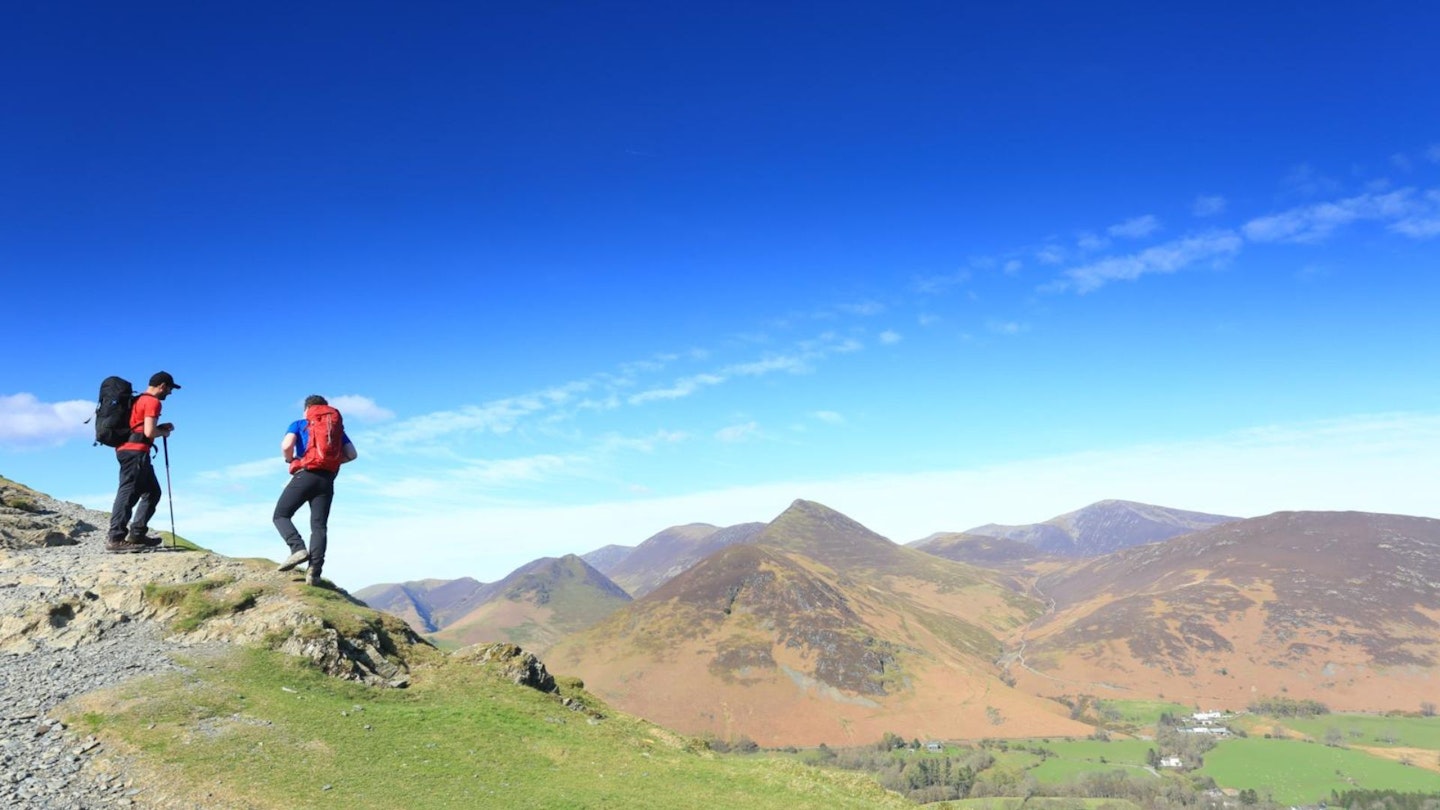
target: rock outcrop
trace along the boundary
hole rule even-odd
[[[144,553],[110,554],[103,549],[108,515],[55,499],[0,477],[0,733],[8,740],[0,752],[0,806],[87,807],[126,802],[139,791],[123,768],[123,759],[94,737],[80,738],[49,714],[65,700],[139,676],[184,668],[173,653],[194,659],[237,645],[258,646],[307,659],[326,674],[383,688],[409,686],[411,668],[440,660],[442,654],[398,618],[369,608],[339,588],[305,586],[301,572],[276,572],[274,561],[229,558],[181,542]],[[460,658],[514,683],[553,694],[569,708],[588,712],[583,703],[564,697],[541,661],[513,644],[493,644],[461,651]]]
[[[96,526],[69,513],[82,510],[78,505],[61,503],[0,476],[0,548],[18,549],[75,545],[83,535],[95,530]]]

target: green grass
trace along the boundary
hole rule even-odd
[[[7,496],[0,499],[0,504],[6,507],[22,511],[33,513],[43,512],[45,510],[31,499],[23,496]]]
[[[1152,777],[1145,769],[1147,752],[1155,748],[1155,743],[1141,740],[1123,740],[1108,742],[1087,740],[1053,742],[1042,746],[1055,752],[1059,756],[1047,759],[1029,772],[1042,784],[1060,784],[1074,780],[1086,773],[1103,772],[1119,768],[1124,769],[1131,775],[1139,778]]]
[[[1440,752],[1440,717],[1404,717],[1352,714],[1331,714],[1305,718],[1286,718],[1268,722],[1260,721],[1258,726],[1262,731],[1279,724],[1307,735],[1323,742],[1331,730],[1337,730],[1343,738],[1345,745],[1422,748]]]
[[[1262,798],[1268,795],[1281,804],[1309,803],[1328,798],[1331,792],[1353,788],[1388,789],[1403,791],[1440,792],[1440,773],[1404,765],[1356,751],[1291,740],[1269,740],[1253,738],[1222,741],[1205,756],[1205,763],[1198,773],[1211,776],[1220,787],[1255,789]]]
[[[161,537],[163,541],[162,545],[167,548],[173,547],[184,550],[197,551],[205,551],[208,550],[179,535],[166,531],[158,531],[157,536]]]
[[[1167,713],[1176,716],[1189,716],[1197,710],[1193,707],[1171,702],[1131,700],[1103,700],[1098,702],[1098,708],[1102,719],[1113,713],[1118,716],[1119,722],[1130,726],[1153,729],[1162,714]]]
[[[142,589],[145,600],[158,607],[175,607],[179,610],[170,625],[177,631],[187,632],[195,629],[209,619],[217,616],[233,614],[253,607],[265,588],[254,585],[232,590],[216,595],[215,591],[222,591],[232,584],[233,580],[218,578],[173,585],[148,584]]]
[[[1028,799],[1014,798],[983,798],[959,800],[925,806],[929,808],[946,808],[950,810],[1023,810],[1054,810],[1139,810],[1139,806],[1127,800],[1117,799],[1032,797]]]
[[[1038,755],[1021,749],[1016,746],[1007,751],[1003,751],[993,748],[988,749],[995,759],[993,769],[1017,772],[1028,770],[1040,764],[1042,758]]]
[[[608,713],[601,721],[563,707],[558,698],[506,683],[484,669],[447,660],[417,670],[411,690],[376,689],[323,676],[297,659],[259,649],[242,649],[195,667],[194,672],[132,682],[110,694],[70,707],[69,722],[140,753],[142,763],[158,763],[176,794],[202,803],[282,808],[342,807],[351,808],[670,808],[674,807],[815,808],[912,807],[864,776],[819,770],[768,756],[717,756],[690,740],[633,718]]]

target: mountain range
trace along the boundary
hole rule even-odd
[[[428,615],[431,637],[447,644],[506,639],[543,649],[552,668],[576,674],[612,705],[684,732],[777,745],[871,741],[886,731],[935,738],[1086,734],[1067,709],[1077,696],[1159,699],[1240,708],[1258,696],[1308,697],[1345,709],[1415,710],[1433,690],[1440,644],[1440,523],[1431,519],[1355,513],[1282,513],[1248,520],[1110,500],[1037,524],[940,533],[902,547],[821,504],[801,500],[769,523],[727,527],[690,524],[661,531],[635,547],[606,547],[597,567],[575,557],[532,563],[499,583],[471,588],[434,580],[362,590],[367,603],[390,597],[411,623]]]
[[[1427,518],[1348,512],[1285,512],[1228,524],[1161,543],[1127,549],[1037,577],[1033,591],[1051,601],[1054,609],[1029,627],[1024,638],[1024,664],[1015,674],[1021,686],[1043,695],[1082,689],[1106,696],[1184,696],[1188,700],[1239,707],[1259,693],[1317,700],[1337,710],[1412,710],[1436,695],[1440,656],[1440,521]]]
[[[1019,541],[1041,551],[1069,557],[1091,557],[1134,546],[1165,540],[1238,520],[1232,517],[1187,511],[1121,500],[1107,500],[1050,519],[1042,523],[1010,526],[989,524],[969,529],[965,534]]]

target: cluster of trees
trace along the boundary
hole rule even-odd
[[[1198,768],[1202,763],[1204,754],[1216,745],[1217,741],[1213,736],[1202,734],[1193,734],[1180,731],[1186,720],[1167,712],[1161,714],[1156,726],[1155,742],[1159,750],[1151,767],[1157,765],[1161,756],[1179,756],[1188,768]]]
[[[758,752],[760,748],[758,744],[748,737],[743,735],[733,740],[725,740],[711,736],[704,738],[704,742],[707,748],[718,753],[727,753],[750,754]]]
[[[965,798],[970,796],[977,774],[991,767],[995,760],[989,752],[982,750],[967,750],[957,755],[923,756],[897,756],[894,750],[912,747],[897,735],[887,734],[881,743],[871,746],[834,750],[822,745],[818,750],[819,764],[871,774],[884,787],[902,794],[914,801],[924,803]]]
[[[1332,798],[1327,806],[1360,810],[1440,810],[1440,794],[1430,793],[1406,793],[1389,789],[1377,790],[1352,789],[1341,792],[1332,791]]]
[[[951,748],[946,755],[919,755],[904,749],[919,748],[918,740],[907,742],[899,734],[886,734],[878,744],[841,750],[820,747],[817,765],[869,773],[883,786],[919,803],[993,797],[1042,797],[1126,800],[1147,808],[1166,810],[1220,810],[1223,800],[1204,792],[1215,785],[1211,779],[1156,779],[1150,775],[1134,775],[1118,769],[1100,773],[1088,773],[1064,785],[1040,785],[1027,770],[995,766],[993,751],[1025,750],[1042,757],[1055,755],[1041,744],[999,740],[983,741],[978,748]],[[1215,741],[1195,735],[1177,735],[1179,745],[1212,746]],[[1259,797],[1246,796],[1256,804],[1264,804]],[[1158,762],[1158,754],[1152,750],[1148,758]]]
[[[1329,714],[1330,710],[1324,703],[1314,700],[1299,700],[1282,697],[1271,697],[1258,700],[1248,707],[1250,712],[1277,717],[1305,717]]]

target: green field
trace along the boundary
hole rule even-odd
[[[1118,716],[1118,721],[1127,725],[1152,730],[1162,714],[1167,713],[1176,716],[1188,716],[1197,710],[1193,707],[1171,702],[1128,700],[1105,700],[1097,702],[1100,716],[1108,720]]]
[[[1389,789],[1405,792],[1440,792],[1440,773],[1402,764],[1368,755],[1363,752],[1298,741],[1249,738],[1223,741],[1206,754],[1204,767],[1198,772],[1212,777],[1219,786],[1238,789],[1253,788],[1263,798],[1267,796],[1282,804],[1310,803],[1329,798],[1331,792],[1354,788]]]
[[[1147,752],[1155,747],[1153,743],[1140,740],[1126,740],[1107,742],[1088,740],[1049,742],[1044,747],[1055,752],[1059,756],[1047,759],[1029,772],[1042,784],[1057,784],[1071,781],[1086,773],[1106,771],[1118,768],[1126,769],[1133,777],[1152,777],[1151,773],[1145,769]]]
[[[192,672],[134,681],[70,709],[67,718],[75,727],[143,755],[135,767],[150,763],[158,770],[140,781],[149,788],[135,800],[150,805],[178,799],[183,806],[402,808],[657,808],[723,806],[752,809],[914,807],[867,776],[817,769],[771,756],[719,756],[690,739],[598,706],[604,719],[562,706],[558,698],[512,684],[481,667],[447,660],[414,671],[414,685],[406,690],[371,688],[325,676],[290,656],[248,648],[196,664]],[[572,684],[566,694],[594,705],[594,699]]]
[[[1032,753],[1016,746],[1004,751],[992,748],[987,750],[995,757],[995,764],[993,768],[1001,770],[1008,770],[1017,772],[1028,770],[1038,765],[1041,761],[1040,755]]]
[[[1289,718],[1273,721],[1270,725],[1279,724],[1307,735],[1317,740],[1325,741],[1327,736],[1338,732],[1346,745],[1419,748],[1440,752],[1440,717],[1399,717],[1352,714],[1331,714],[1304,718]],[[1262,720],[1260,730],[1269,729]]]
[[[926,806],[932,808],[946,808],[950,810],[1022,810],[1069,810],[1138,810],[1138,805],[1126,800],[1106,799],[1032,797],[1028,799],[1014,798],[990,798],[970,799],[939,803]]]

